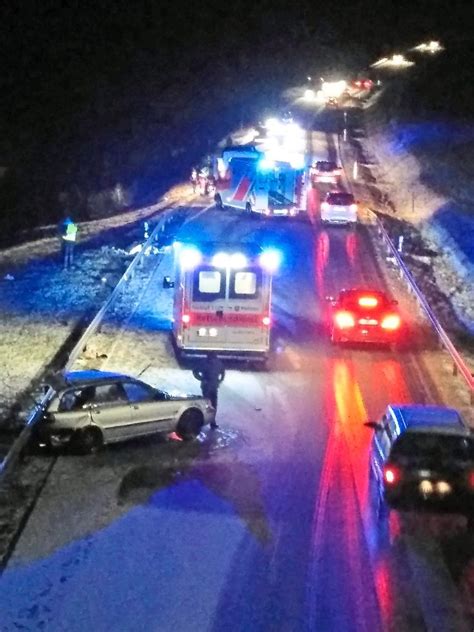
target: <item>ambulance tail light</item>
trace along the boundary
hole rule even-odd
[[[336,326],[340,329],[346,329],[351,328],[355,326],[355,321],[353,316],[350,312],[344,311],[337,311],[334,318]]]
[[[382,329],[389,330],[393,331],[399,329],[401,324],[401,320],[398,314],[391,314],[384,317],[381,323]]]

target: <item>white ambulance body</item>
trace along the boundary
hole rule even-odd
[[[186,354],[202,354],[215,350],[221,357],[268,359],[270,348],[272,277],[280,262],[280,253],[275,250],[263,250],[255,244],[223,245],[212,243],[196,245],[177,243],[175,247],[176,269],[173,334],[178,352]]]

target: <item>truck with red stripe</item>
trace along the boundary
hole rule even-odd
[[[179,355],[203,354],[211,351],[216,352],[221,356],[239,359],[253,359],[265,362],[268,358],[270,349],[272,278],[280,263],[281,257],[280,252],[274,249],[263,249],[255,243],[232,245],[217,243],[191,244],[177,242],[174,246],[176,268],[173,323],[173,338]]]
[[[305,186],[305,167],[295,168],[288,162],[268,160],[264,153],[251,145],[225,148],[214,163],[214,175],[216,182],[217,190],[220,194],[224,205],[256,212],[266,216],[281,216],[294,217],[306,209],[304,192]]]

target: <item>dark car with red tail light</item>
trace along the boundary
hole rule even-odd
[[[336,299],[327,296],[331,306],[329,327],[330,331],[330,339],[333,344],[346,343],[367,343],[387,345],[396,345],[399,341],[402,322],[396,307],[397,301],[392,300],[383,292],[378,290],[353,288],[342,290]]]
[[[370,455],[370,468],[375,487],[375,499],[379,507],[409,510],[420,510],[443,511],[466,514],[470,519],[474,514],[474,439],[470,429],[465,423],[457,410],[439,406],[411,405],[389,405],[380,420],[366,423],[374,432]]]

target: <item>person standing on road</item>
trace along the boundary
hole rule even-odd
[[[62,250],[64,265],[64,269],[69,269],[73,263],[74,255],[74,249],[76,242],[78,229],[77,226],[68,215],[60,225],[60,230],[62,246]]]
[[[193,193],[196,193],[197,183],[198,185],[198,172],[196,168],[193,168],[191,173],[191,177],[190,177],[193,190]]]
[[[200,381],[202,394],[205,398],[209,399],[213,407],[217,412],[218,394],[218,389],[225,376],[225,369],[223,364],[216,354],[208,353],[205,364],[199,369],[195,369],[193,372],[194,377]],[[211,425],[212,429],[219,428],[215,420]]]

